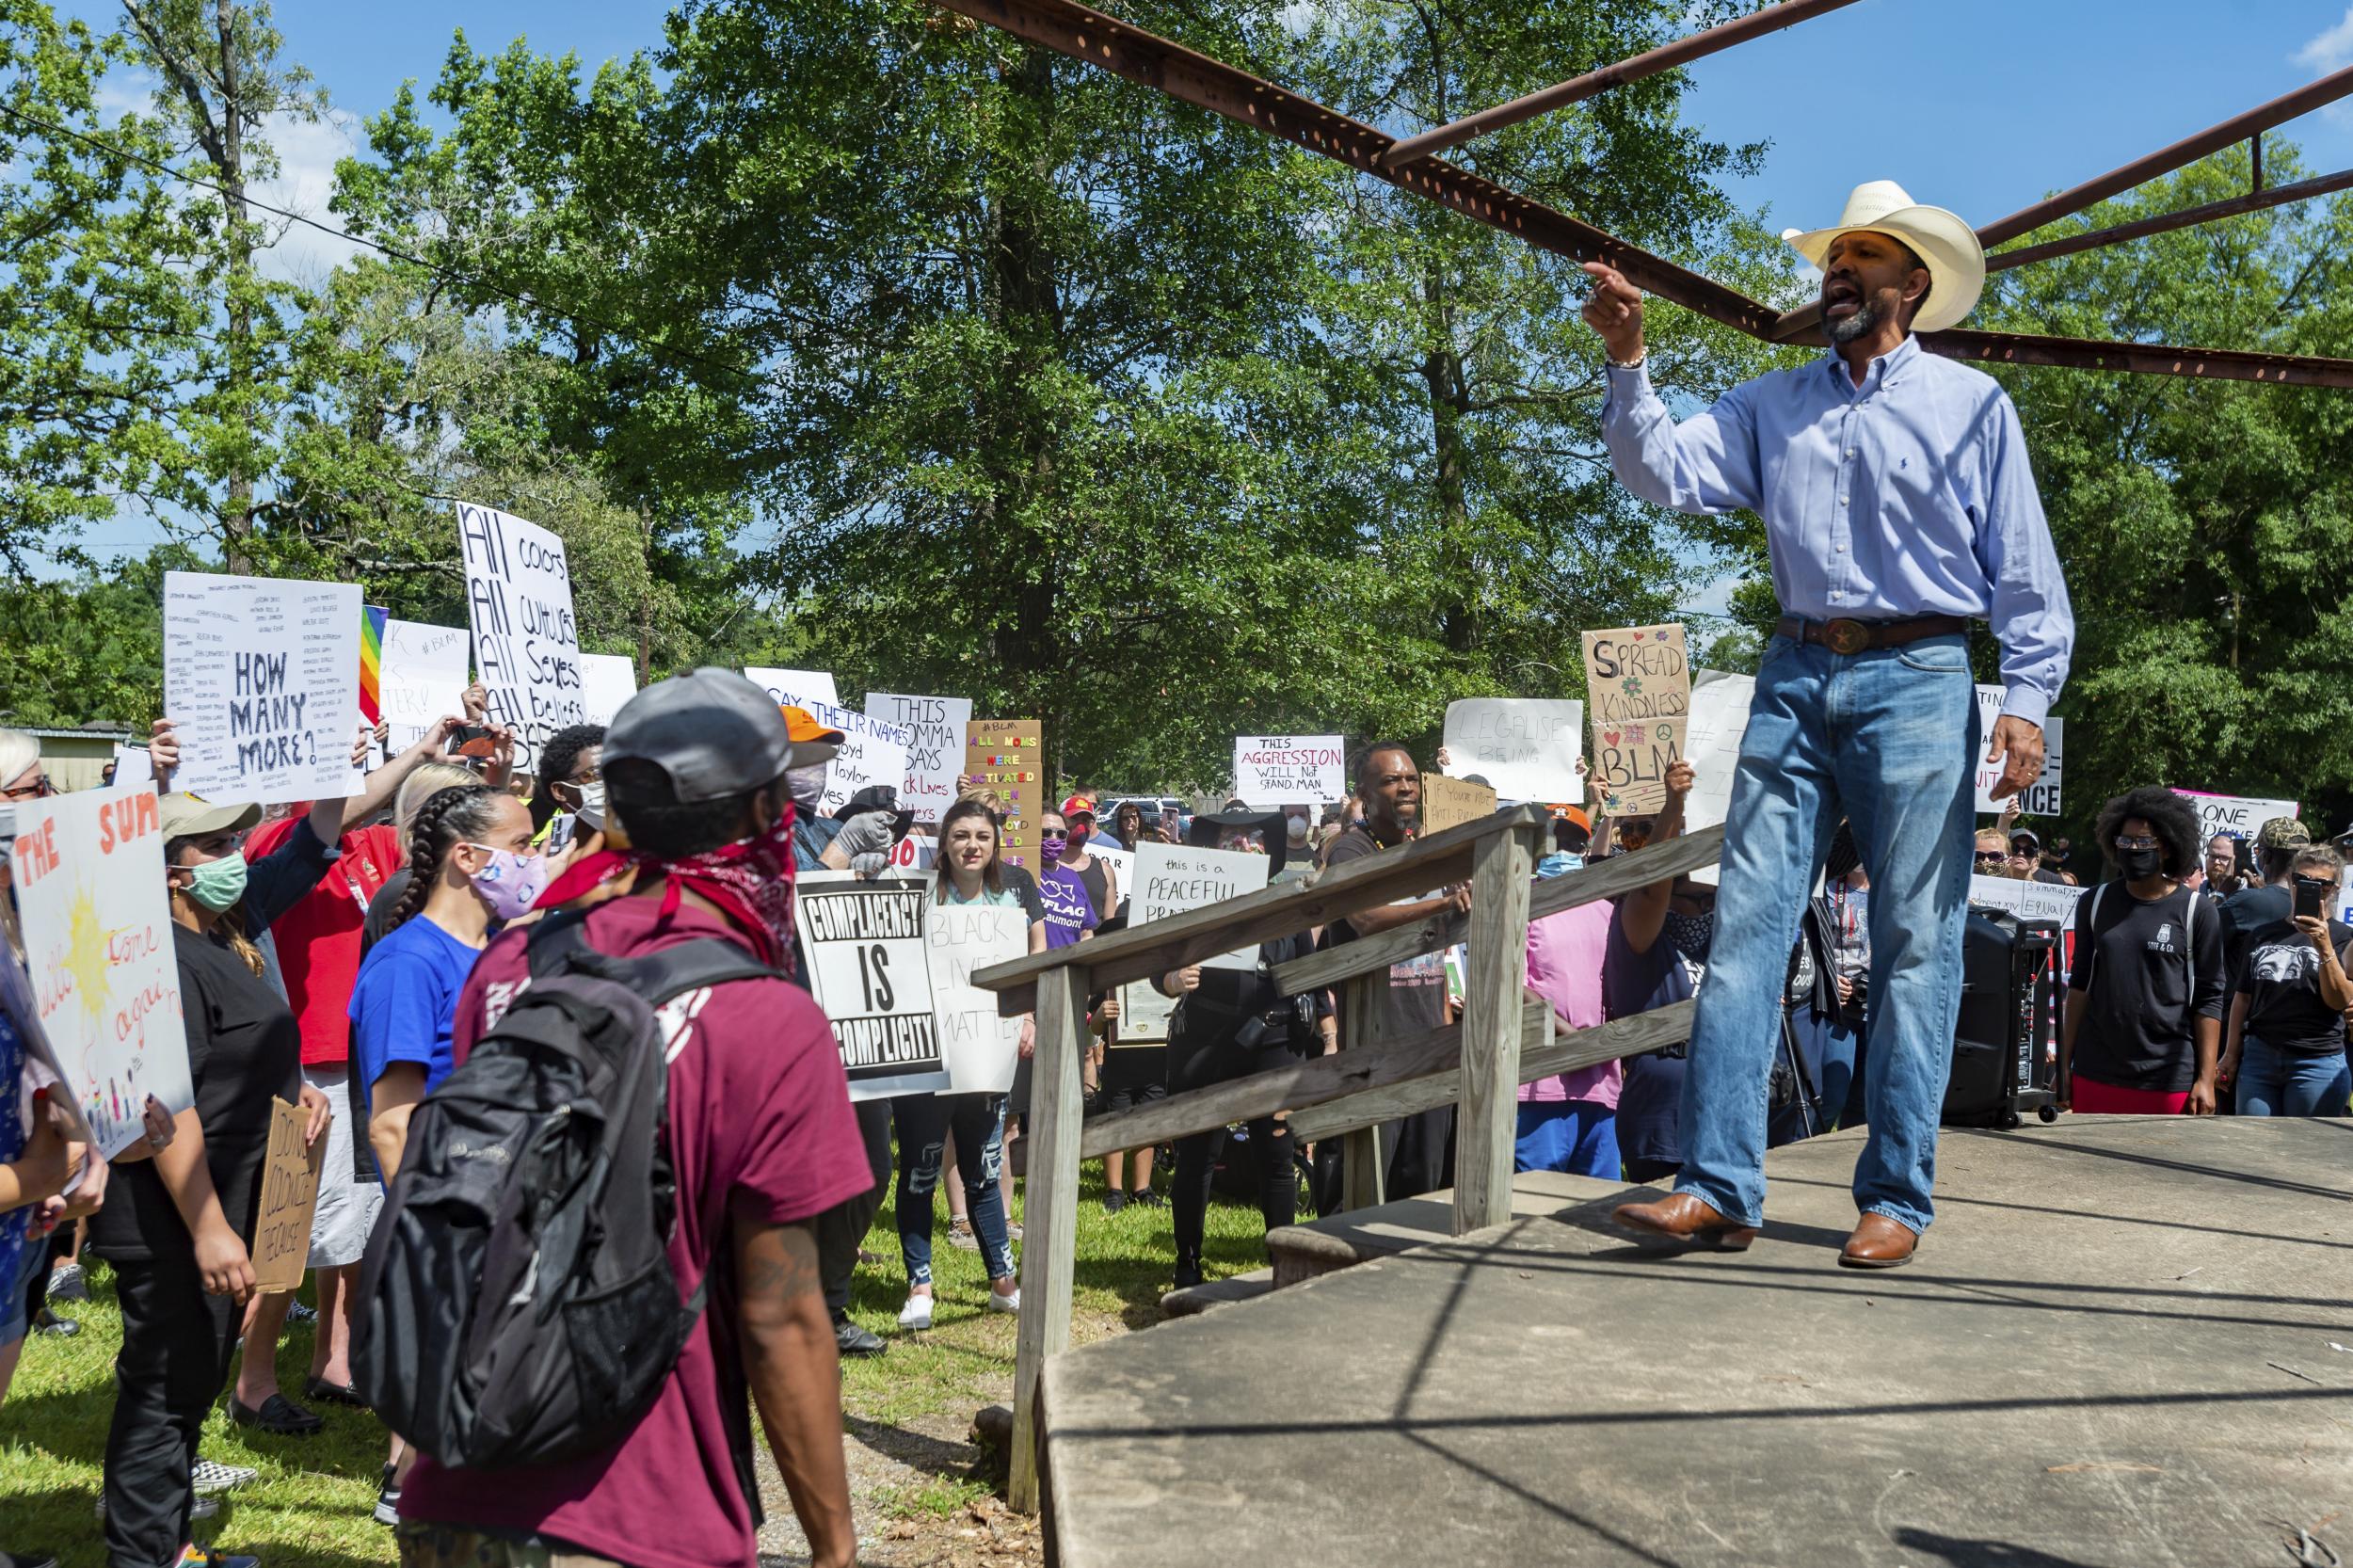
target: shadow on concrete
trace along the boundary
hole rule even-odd
[[[1960,1568],[2100,1568],[2076,1558],[2064,1558],[2035,1548],[2003,1541],[1954,1537],[1905,1527],[1891,1533],[1896,1545],[1929,1555]]]
[[[2062,1151],[2092,1158],[2168,1170],[2193,1176],[2257,1186],[2281,1192],[2353,1203],[2353,1190],[2290,1180],[2158,1156],[2099,1147],[2041,1132],[2021,1142],[2009,1134],[1981,1129],[1945,1128],[1941,1136],[2020,1142],[2031,1148]],[[2326,1125],[2327,1118],[2314,1118],[2315,1123]]]

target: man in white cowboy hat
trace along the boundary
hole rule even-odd
[[[1780,991],[1798,919],[1842,813],[1851,824],[1873,892],[1866,1082],[1869,1136],[1852,1178],[1860,1220],[1839,1260],[1855,1267],[1905,1263],[1930,1217],[1937,1127],[1957,1023],[1978,729],[1966,630],[1971,619],[1991,620],[2007,696],[1985,759],[2004,762],[1997,798],[2034,781],[2043,761],[2042,723],[2068,673],[2074,622],[2011,401],[1986,374],[1924,351],[1912,334],[1956,325],[1978,298],[1985,269],[1978,239],[1958,216],[1916,203],[1892,181],[1857,186],[1838,226],[1783,237],[1819,271],[1829,354],[1733,388],[1705,414],[1677,424],[1647,382],[1641,294],[1608,265],[1588,264],[1596,283],[1582,312],[1609,358],[1604,431],[1620,480],[1643,500],[1698,514],[1753,508],[1766,521],[1781,618],[1762,658],[1729,811],[1721,890],[1681,1103],[1682,1171],[1671,1198],[1620,1208],[1620,1224],[1699,1245],[1745,1248],[1762,1219],[1768,1091]]]

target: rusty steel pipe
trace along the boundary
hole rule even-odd
[[[2114,227],[2061,238],[1989,256],[1985,264],[1989,273],[2121,243],[2353,188],[2353,170],[2346,170]]]

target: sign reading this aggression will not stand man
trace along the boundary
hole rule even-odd
[[[1587,794],[1579,766],[1585,708],[1576,699],[1470,698],[1451,702],[1446,712],[1443,733],[1450,777],[1481,776],[1506,800],[1583,804]]]
[[[529,521],[485,506],[460,502],[457,518],[475,659],[492,723],[509,727],[517,736],[515,766],[536,771],[539,750],[558,729],[588,721],[566,545],[554,533]]]
[[[1602,808],[1614,815],[1642,815],[1664,808],[1666,771],[1685,755],[1690,699],[1690,680],[1683,627],[1670,624],[1582,632],[1596,780],[1600,786]]]
[[[351,756],[361,724],[359,698],[362,606],[357,585],[171,571],[164,579],[165,709],[177,725],[183,757],[174,788],[217,799],[265,804],[348,796],[360,787]]]
[[[1234,742],[1235,794],[1253,807],[1272,809],[1282,806],[1337,804],[1346,798],[1344,741],[1339,735],[1239,735]]]
[[[972,718],[972,703],[965,698],[868,692],[864,711],[870,716],[912,731],[905,781],[900,794],[900,807],[913,810],[918,822],[935,823],[957,795],[956,778],[964,763],[968,727]]]
[[[930,982],[924,916],[932,894],[927,879],[895,878],[862,881],[849,873],[810,872],[794,877],[796,932],[807,965],[811,995],[830,1021],[855,1100],[950,1088]]]

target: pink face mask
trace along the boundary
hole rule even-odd
[[[536,854],[526,856],[512,851],[477,844],[470,845],[490,856],[489,862],[472,876],[472,886],[500,921],[511,921],[528,913],[550,881],[550,869],[545,856]]]

